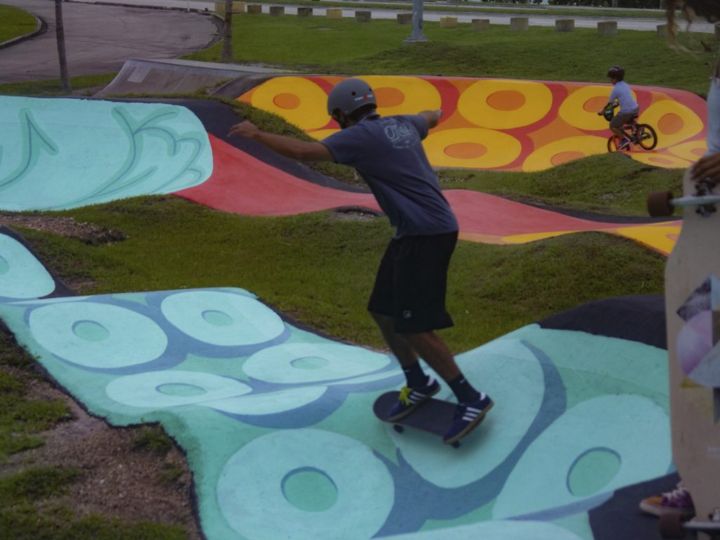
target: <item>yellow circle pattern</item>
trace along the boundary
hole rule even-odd
[[[497,131],[481,128],[458,128],[438,131],[430,134],[424,141],[424,147],[430,162],[436,166],[446,167],[477,168],[482,169],[500,167],[508,164],[515,160],[520,155],[522,148],[520,141],[510,135]],[[469,144],[487,149],[481,156],[463,158],[450,156],[445,152],[447,148],[457,143],[459,140]]]
[[[324,127],[331,120],[326,108],[327,96],[325,91],[313,81],[303,77],[274,77],[256,88],[251,97],[251,106],[276,114],[292,124],[304,130],[312,130]],[[285,108],[277,104],[284,101],[277,98],[289,95],[295,100],[284,100],[297,102],[297,107]]]
[[[669,99],[665,99],[656,102],[649,106],[646,111],[642,111],[639,120],[642,123],[648,123],[654,127],[658,136],[658,149],[665,148],[681,142],[700,133],[704,127],[703,121],[688,107],[674,100]],[[673,115],[682,121],[682,128],[672,133],[663,132],[662,128],[663,124],[662,120],[665,115]]]
[[[589,85],[577,89],[569,94],[563,102],[558,111],[558,116],[568,124],[579,129],[597,131],[608,129],[608,121],[596,113],[601,109],[593,111],[586,110],[585,104],[594,98],[601,98],[607,104],[611,90],[609,86]],[[633,91],[633,96],[637,99],[634,93]]]
[[[458,110],[466,120],[477,126],[492,129],[511,129],[530,125],[544,118],[551,109],[553,99],[552,94],[547,85],[538,82],[526,81],[502,80],[480,80],[465,90],[461,95],[458,101]],[[516,108],[503,109],[493,106],[490,102],[493,95],[503,93],[517,93],[524,97],[523,103]]]
[[[415,77],[389,76],[363,76],[359,78],[368,83],[377,96],[379,114],[384,116],[408,114],[416,114],[421,111],[441,109],[442,99],[438,90],[434,85],[426,80]],[[394,103],[388,106],[382,102],[383,89],[389,89],[402,95],[402,102]]]
[[[522,165],[522,171],[529,172],[544,170],[556,166],[553,162],[553,158],[558,155],[566,152],[579,153],[587,156],[607,152],[607,138],[589,135],[582,135],[561,139],[542,146],[529,155]]]
[[[707,151],[707,144],[705,140],[695,140],[676,145],[667,150],[674,155],[692,162],[696,161],[702,157]]]
[[[566,83],[567,96],[559,105],[556,119],[547,118],[553,107],[553,84],[543,82],[494,79],[490,80],[464,80],[459,83],[449,80],[445,84],[454,85],[459,91],[455,114],[443,119],[424,142],[431,163],[438,167],[501,168],[507,166],[516,168],[519,161],[524,161],[521,168],[525,171],[543,170],[585,155],[606,153],[607,122],[594,111],[607,101],[611,88],[607,85],[584,85]],[[641,113],[640,121],[648,123],[656,129],[659,141],[655,152],[633,151],[627,155],[641,162],[663,167],[685,167],[699,158],[706,145],[701,137],[705,126],[701,116],[683,102],[653,89],[651,105]],[[326,89],[311,78],[284,76],[269,79],[238,99],[279,116],[302,129],[318,141],[338,131],[329,127],[330,118],[326,111],[327,95]],[[452,111],[453,103],[443,103],[443,99],[452,100],[452,94],[444,95],[432,78],[405,76],[360,76],[376,91],[380,115],[409,114],[446,107]],[[519,140],[503,131],[530,127],[522,132],[527,136]],[[532,126],[541,120],[552,120],[551,125],[537,126],[534,132]],[[333,82],[342,78],[334,77],[326,80]]]

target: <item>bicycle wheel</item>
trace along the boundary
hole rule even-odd
[[[638,143],[643,149],[647,150],[651,150],[655,148],[658,142],[657,135],[653,127],[647,124],[638,124],[636,134],[637,132],[637,139]]]
[[[615,136],[613,135],[612,135],[608,138],[607,143],[607,148],[608,152],[612,153],[617,151],[617,141]]]
[[[626,151],[624,152],[630,151],[630,146],[628,138],[624,138],[625,143],[620,145],[618,149],[618,139],[615,135],[611,135],[607,141],[607,146],[608,152]]]

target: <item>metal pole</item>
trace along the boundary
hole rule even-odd
[[[56,37],[59,61],[60,75],[62,87],[64,91],[68,93],[72,90],[68,72],[65,44],[64,26],[62,12],[62,0],[55,0],[55,9]]]
[[[422,29],[423,25],[423,0],[413,0],[412,33],[405,41],[409,43],[414,42],[423,42],[427,41]]]

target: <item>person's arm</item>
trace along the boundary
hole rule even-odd
[[[428,130],[434,128],[439,122],[442,115],[442,110],[438,109],[439,110],[427,111],[423,111],[417,114],[423,117],[426,121],[428,125]]]
[[[303,161],[333,161],[333,157],[327,147],[323,144],[319,142],[311,142],[299,140],[291,137],[270,133],[261,130],[250,121],[246,120],[232,126],[228,134],[230,136],[240,136],[252,139],[257,141],[271,149],[287,157]]]
[[[694,179],[699,180],[708,178],[714,181],[716,185],[720,183],[720,153],[715,153],[703,157],[692,166],[691,172]]]

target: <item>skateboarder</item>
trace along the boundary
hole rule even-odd
[[[619,103],[620,108],[618,112],[611,120],[609,126],[616,138],[617,142],[617,148],[622,149],[628,146],[631,141],[626,140],[626,136],[622,126],[631,122],[639,113],[639,106],[632,94],[630,86],[624,81],[625,71],[621,66],[615,65],[608,69],[607,76],[613,85],[613,87],[607,104],[603,109],[607,108],[615,103]],[[597,114],[603,114],[602,110]]]
[[[331,161],[353,166],[368,185],[396,231],[381,261],[368,307],[387,344],[403,369],[407,383],[390,412],[390,420],[402,418],[440,390],[439,383],[424,372],[418,360],[422,358],[446,381],[458,400],[455,416],[443,440],[450,444],[460,439],[480,422],[493,403],[489,396],[477,390],[465,379],[446,344],[435,331],[452,326],[453,322],[445,307],[445,298],[448,266],[457,241],[458,225],[455,216],[440,189],[438,180],[426,157],[421,142],[440,119],[441,111],[425,111],[415,115],[381,117],[376,110],[376,99],[370,86],[360,79],[350,78],[338,83],[329,94],[327,109],[342,129],[321,142],[308,142],[263,131],[248,121],[233,125],[229,134],[251,138],[286,156],[301,160]]]
[[[712,75],[707,100],[707,124],[708,130],[707,141],[708,151],[690,170],[694,179],[708,179],[720,184],[720,59],[716,64]],[[695,513],[694,507],[691,495],[680,482],[675,489],[669,492],[649,497],[641,501],[640,508],[647,513],[659,516],[665,513],[675,513],[687,518],[692,517]],[[674,40],[676,30],[675,19],[675,10],[683,10],[690,21],[692,14],[706,17],[708,21],[713,22],[720,20],[720,4],[715,0],[668,0],[667,9],[667,18],[671,36]]]

